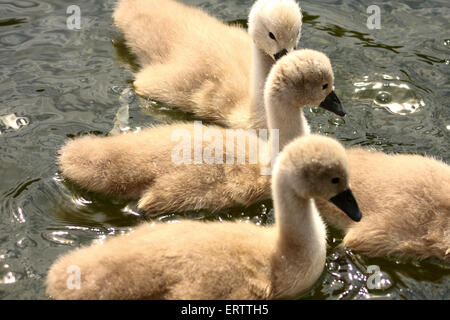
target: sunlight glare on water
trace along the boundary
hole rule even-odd
[[[17,130],[21,129],[23,127],[28,125],[29,124],[29,120],[25,117],[18,117],[13,113],[14,114],[3,115],[5,116],[0,116],[0,129],[3,125],[4,128],[3,131],[10,129]],[[1,129],[0,132],[1,134]]]
[[[404,115],[410,114],[418,111],[423,107],[425,107],[425,102],[419,97],[415,93],[408,84],[404,83],[386,82],[387,83],[370,81],[360,82],[354,83],[356,96],[359,99],[368,99],[372,101],[374,105],[382,107],[395,114]],[[383,78],[391,80],[392,76],[384,75]]]

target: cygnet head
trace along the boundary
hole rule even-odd
[[[301,10],[298,4],[293,0],[258,0],[252,7],[249,17],[249,33],[257,47],[275,60],[277,60],[288,53],[295,49],[301,35],[302,17]]]
[[[296,139],[287,145],[279,157],[276,169],[276,179],[282,179],[286,182],[284,185],[291,189],[299,198],[306,199],[323,199],[332,202],[349,216],[353,221],[360,221],[362,215],[350,188],[349,181],[349,165],[347,155],[344,147],[336,140],[331,138],[319,135],[310,135]]]
[[[319,106],[340,116],[345,116],[342,104],[334,92],[334,75],[330,60],[324,53],[309,49],[304,49],[295,51],[280,59],[273,67],[267,79],[265,90],[265,106],[276,105],[282,108],[288,108],[308,106]]]

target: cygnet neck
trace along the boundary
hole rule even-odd
[[[276,150],[274,143],[278,143],[279,150],[281,150],[290,142],[296,138],[310,134],[310,129],[306,119],[303,113],[303,109],[301,106],[295,105],[295,102],[290,105],[283,103],[283,105],[277,100],[277,96],[269,96],[266,100],[266,109],[268,125],[270,130],[278,129],[279,131],[278,141],[275,141],[273,137],[270,138],[272,150]]]
[[[261,123],[266,124],[266,120],[264,104],[264,89],[266,80],[269,73],[272,67],[275,62],[273,58],[268,55],[263,51],[252,41],[252,60],[250,85],[251,107],[250,111],[255,124]]]
[[[289,182],[283,179],[283,176],[274,176],[273,189],[275,218],[278,234],[278,241],[279,245],[290,247],[297,245],[301,245],[303,247],[316,246],[324,241],[319,233],[325,228],[316,208],[314,200],[302,198],[295,194],[293,190],[288,185]]]
[[[288,187],[288,181],[281,179],[275,175],[273,183],[274,208],[275,212],[276,243],[272,259],[273,275],[274,279],[273,294],[274,298],[281,296],[290,296],[295,297],[295,294],[312,286],[322,272],[322,268],[325,262],[326,254],[326,228],[316,208],[314,200],[301,198],[294,193],[292,189]]]

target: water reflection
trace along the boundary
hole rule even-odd
[[[13,211],[12,213],[14,218],[18,223],[22,224],[26,222],[26,220],[24,216],[22,208],[18,207],[20,208],[17,208],[17,211]]]
[[[16,242],[16,245],[18,248],[23,249],[31,247],[35,247],[37,246],[37,242],[30,238],[31,237],[25,236],[21,238]]]
[[[24,117],[17,117],[14,113],[12,114],[11,114],[0,116],[0,135],[3,131],[1,130],[6,131],[9,129],[18,130],[28,125],[30,123],[29,122],[28,118]]]
[[[1,273],[0,276],[0,284],[12,284],[16,282],[16,278],[13,272],[9,271],[1,277]],[[3,266],[6,267],[7,265]]]
[[[355,44],[357,44],[366,47],[380,48],[391,51],[394,53],[399,53],[398,49],[404,48],[402,46],[388,45],[389,44],[382,43],[373,39],[370,34],[347,29],[341,26],[332,24],[325,24],[322,26],[316,26],[317,29],[323,31],[327,32],[331,36],[340,38],[345,37],[354,38],[362,41]]]
[[[78,207],[84,207],[90,204],[92,204],[92,201],[84,199],[85,198],[80,197],[72,198],[72,202]]]
[[[384,108],[393,113],[401,115],[405,115],[416,112],[422,107],[424,107],[425,103],[422,99],[418,99],[408,85],[404,84],[384,84],[374,82],[376,83],[366,83],[363,88],[354,89],[360,99],[372,99],[375,104]],[[395,98],[398,101],[394,101]]]
[[[368,76],[364,77],[363,81],[355,82],[353,86],[357,87],[354,90],[356,99],[371,100],[376,105],[384,108],[392,113],[400,115],[405,115],[417,112],[417,111],[426,106],[424,100],[411,88],[409,84],[401,82],[399,77],[393,77],[386,74],[382,76],[384,81],[370,81]]]
[[[0,20],[0,27],[9,26],[25,23],[28,20],[24,18],[11,18],[13,19],[8,19]]]
[[[73,235],[67,231],[47,231],[42,233],[42,236],[44,239],[56,244],[63,245],[67,245],[72,246],[76,244],[77,240],[77,238]]]
[[[321,288],[321,292],[329,298],[338,299],[366,299],[370,297],[369,292],[366,286],[367,277],[364,273],[364,268],[358,265],[352,252],[341,247],[337,247],[327,259],[325,274],[325,280],[322,284]]]
[[[131,129],[129,125],[129,114],[130,104],[134,102],[136,96],[133,89],[129,88],[125,88],[121,93],[119,99],[120,106],[115,117],[114,122],[113,129],[109,133],[109,135],[118,135],[122,133],[130,131]]]

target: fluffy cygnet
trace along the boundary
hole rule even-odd
[[[47,294],[56,299],[255,299],[279,299],[294,298],[312,286],[322,273],[325,264],[326,250],[326,229],[312,199],[319,198],[328,200],[338,206],[356,221],[360,220],[361,213],[349,187],[349,169],[345,149],[336,141],[330,138],[314,135],[297,139],[289,144],[280,155],[275,166],[272,184],[276,219],[275,226],[262,227],[247,223],[209,223],[188,221],[172,224],[142,225],[129,234],[108,239],[103,243],[76,250],[58,259],[51,267],[47,279]],[[68,287],[68,279],[74,266],[79,270],[80,280],[78,288]]]
[[[213,155],[226,162],[227,157],[233,159],[233,164],[208,163],[204,161],[200,164],[179,164],[173,161],[173,152],[180,143],[179,138],[173,140],[174,134],[181,133],[189,137],[191,160],[196,152],[194,139],[196,135],[194,124],[175,124],[154,127],[137,133],[110,137],[98,137],[88,136],[69,141],[60,151],[59,161],[61,173],[79,185],[89,190],[127,198],[141,199],[138,206],[149,214],[200,209],[216,210],[233,205],[248,205],[259,200],[270,198],[270,178],[261,174],[261,169],[268,164],[260,161],[252,165],[249,160],[249,148],[235,150],[227,147],[227,139],[223,139],[223,148]],[[307,105],[317,105],[340,114],[344,114],[342,107],[332,90],[334,77],[330,61],[326,55],[317,51],[305,49],[293,52],[279,60],[269,75],[265,92],[270,129],[279,129],[279,137],[270,141],[279,143],[280,150],[294,138],[309,133],[309,128],[303,114],[302,108]],[[255,138],[262,151],[269,148],[267,141],[259,137],[256,132],[248,135]],[[224,138],[228,135],[223,128],[212,126],[200,126],[203,131],[218,131]],[[211,143],[204,138],[200,153],[204,154]],[[238,157],[245,156],[245,164],[239,164]]]
[[[266,127],[263,100],[263,91],[265,80],[275,60],[294,49],[300,37],[302,17],[298,4],[293,0],[258,0],[253,6],[249,16],[249,34],[235,26],[228,26],[198,9],[170,0],[120,0],[114,14],[114,22],[123,32],[128,45],[138,58],[143,69],[136,75],[134,86],[137,93],[194,114],[199,118],[215,122],[230,127],[241,128]]]
[[[347,218],[331,206],[322,201],[318,200],[317,205],[326,220],[346,233],[343,243],[356,252],[373,257],[383,257],[387,256],[424,259],[434,257],[450,261],[450,166],[433,158],[416,155],[390,155],[379,152],[356,148],[347,150],[352,170],[350,182],[360,205],[364,213],[364,217],[360,223],[354,224]]]

